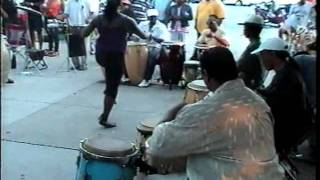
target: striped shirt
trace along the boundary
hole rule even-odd
[[[149,0],[133,0],[132,3],[132,8],[134,12],[135,18],[135,19],[137,22],[138,23],[143,22],[141,21],[146,21],[148,19],[147,16],[146,11],[151,8],[151,4],[150,4]]]

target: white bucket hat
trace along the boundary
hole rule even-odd
[[[262,17],[258,15],[250,15],[248,19],[243,23],[238,23],[239,25],[254,24],[262,26],[264,25],[264,21]]]
[[[272,38],[268,39],[262,43],[261,44],[258,49],[255,50],[250,53],[252,54],[256,54],[264,50],[281,51],[288,51],[288,46],[285,42],[285,41],[279,38]]]
[[[153,16],[159,16],[159,14],[158,10],[154,9],[148,9],[147,12],[147,16],[150,16],[148,17]]]

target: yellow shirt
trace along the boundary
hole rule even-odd
[[[211,15],[215,15],[219,18],[224,18],[224,6],[221,0],[211,0],[207,2],[208,1],[204,0],[200,2],[197,8],[195,19],[196,19],[196,26],[198,33],[200,33],[204,30],[208,28],[207,23],[210,14]]]

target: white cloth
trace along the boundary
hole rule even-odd
[[[270,117],[271,111],[267,104],[262,98],[246,87],[241,79],[236,79],[223,84],[213,93],[208,97],[196,103],[187,105],[179,111],[176,117],[173,121],[160,124],[154,129],[153,134],[147,141],[147,153],[158,158],[187,157],[187,175],[190,180],[207,180],[212,179],[227,180],[278,180],[283,179],[284,172],[279,163],[274,144],[273,129],[273,123]]]
[[[79,26],[87,24],[86,21],[88,17],[89,13],[89,2],[88,4],[87,0],[68,0],[65,7],[65,14],[68,15],[68,22],[70,26]]]
[[[168,31],[166,26],[158,20],[157,20],[156,24],[150,30],[149,25],[150,22],[148,21],[144,21],[140,23],[139,24],[138,26],[140,30],[144,33],[148,35],[150,34],[154,37],[156,38],[163,39],[165,41],[169,41],[170,39],[170,35]],[[152,40],[151,44],[157,44],[155,45],[159,46],[161,45],[157,43],[153,41]]]

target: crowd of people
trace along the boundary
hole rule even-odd
[[[314,65],[316,58],[314,53],[316,41],[307,46],[308,51],[298,55],[293,58],[289,51],[287,42],[278,37],[268,39],[262,43],[260,39],[260,34],[264,27],[264,20],[260,16],[252,15],[243,23],[244,35],[250,42],[237,62],[229,48],[230,44],[226,39],[220,26],[225,17],[224,6],[220,0],[203,0],[199,3],[195,15],[186,0],[167,1],[163,0],[150,2],[145,0],[108,0],[102,14],[99,14],[98,2],[79,0],[68,0],[65,4],[58,0],[45,1],[25,0],[24,5],[29,6],[37,10],[46,12],[46,26],[50,40],[48,54],[52,56],[58,55],[59,41],[55,25],[50,26],[51,19],[66,19],[69,25],[77,27],[87,25],[83,30],[82,38],[92,36],[92,51],[99,65],[105,69],[105,77],[106,85],[103,111],[99,118],[99,124],[107,129],[117,126],[109,121],[109,116],[118,94],[118,89],[124,72],[123,68],[127,42],[136,36],[148,42],[148,57],[144,80],[137,86],[142,87],[148,87],[159,56],[162,42],[169,41],[185,42],[185,36],[188,31],[189,21],[195,19],[195,28],[198,34],[197,43],[213,46],[199,57],[201,73],[206,86],[210,92],[204,99],[192,104],[180,103],[169,111],[153,132],[152,136],[147,142],[147,153],[153,156],[165,158],[181,157],[187,157],[187,167],[185,176],[190,180],[209,179],[284,179],[284,171],[281,167],[279,161],[283,160],[308,134],[311,130],[315,114],[315,76]],[[29,19],[30,31],[38,33],[38,40],[42,49],[41,30],[43,26],[41,19],[30,14]],[[304,0],[300,0],[298,4],[293,6],[290,14],[295,14],[299,20],[298,24],[301,25],[310,19],[303,17],[310,11],[302,12],[298,9],[306,9]],[[263,86],[266,72],[272,70],[276,73],[268,87]],[[86,70],[86,62],[75,62],[77,70]],[[32,42],[36,41],[35,36],[31,36]],[[96,39],[95,34],[100,34]]]

